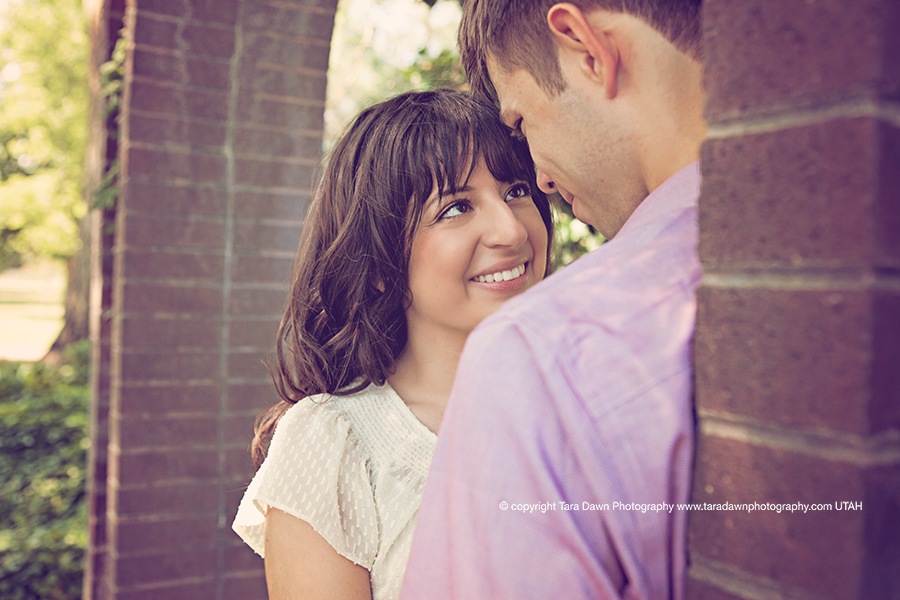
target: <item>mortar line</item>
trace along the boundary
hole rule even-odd
[[[836,120],[866,117],[880,119],[900,127],[900,107],[890,102],[879,102],[866,98],[845,101],[828,106],[813,108],[788,108],[780,114],[767,116],[751,117],[741,120],[733,120],[710,124],[707,134],[707,139],[712,140],[771,132]]]
[[[230,324],[228,319],[232,287],[231,274],[233,261],[236,195],[235,155],[234,150],[237,116],[240,65],[243,53],[243,18],[246,0],[239,0],[234,30],[235,34],[234,51],[230,62],[228,112],[225,143],[223,150],[226,161],[223,266],[220,353],[220,379],[221,391],[218,415],[217,434],[218,459],[217,470],[217,513],[215,587],[215,600],[224,600],[225,570],[225,538],[227,526],[227,502],[225,484],[227,462],[226,441],[226,424],[229,373],[228,369]]]
[[[894,465],[900,464],[900,430],[889,430],[868,436],[850,433],[821,430],[793,430],[759,423],[750,419],[725,415],[698,409],[699,431],[706,435],[764,447],[788,450],[806,455],[863,466]]]
[[[838,269],[770,271],[750,269],[730,273],[711,271],[705,271],[702,282],[704,287],[713,288],[760,288],[810,290],[871,289],[886,290],[900,290],[900,275],[887,272],[858,271]]]

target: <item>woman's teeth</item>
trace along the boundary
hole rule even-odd
[[[487,283],[513,280],[521,276],[525,271],[525,265],[524,263],[512,269],[491,274],[476,276],[478,277],[473,278],[476,282]]]

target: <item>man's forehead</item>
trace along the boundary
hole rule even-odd
[[[505,69],[492,57],[488,56],[486,60],[486,67],[492,84],[497,95],[497,98],[500,105],[500,118],[505,124],[509,124],[510,115],[515,109],[514,105],[515,91],[512,85],[511,79],[513,74]]]
[[[508,76],[507,71],[501,67],[497,61],[492,56],[488,55],[485,61],[485,64],[490,81],[497,92],[499,94],[503,83]]]

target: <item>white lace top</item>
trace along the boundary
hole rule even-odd
[[[264,557],[265,511],[271,506],[306,521],[340,554],[369,570],[373,600],[394,599],[398,597],[410,549],[415,521],[437,436],[420,422],[388,384],[381,386],[372,386],[355,395],[346,397],[319,395],[302,400],[288,410],[278,423],[265,461],[246,490],[233,525],[234,531],[260,555]]]

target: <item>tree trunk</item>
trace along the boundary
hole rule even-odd
[[[64,303],[64,325],[59,335],[43,360],[52,362],[58,360],[59,354],[64,347],[72,343],[85,339],[89,336],[89,319],[90,263],[90,240],[91,230],[90,219],[89,215],[81,219],[79,226],[81,246],[67,261],[67,287]]]

